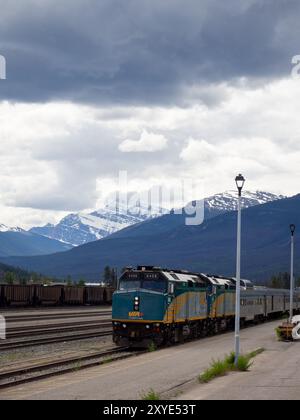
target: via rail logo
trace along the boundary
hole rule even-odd
[[[6,338],[6,322],[5,317],[0,315],[0,340],[5,340]]]

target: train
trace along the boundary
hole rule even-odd
[[[146,347],[152,344],[158,346],[182,342],[187,339],[204,337],[234,328],[235,316],[236,282],[235,278],[177,270],[166,269],[150,266],[139,266],[135,268],[127,268],[120,278],[117,289],[113,295],[112,311],[113,339],[114,343],[119,346]],[[290,291],[256,286],[251,281],[242,279],[241,284],[241,325],[251,322],[257,323],[289,313]],[[300,290],[294,290],[294,308],[295,314],[300,312]]]
[[[88,305],[111,304],[112,300],[112,296],[115,288],[108,286],[104,287],[100,286],[87,286],[81,287],[77,286],[55,285],[48,286],[35,284],[30,285],[0,285],[0,307],[23,306],[30,306],[34,307],[39,306],[51,306],[74,305]]]

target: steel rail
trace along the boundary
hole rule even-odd
[[[9,350],[13,350],[28,347],[42,345],[57,343],[93,338],[107,336],[112,334],[112,328],[106,331],[101,331],[97,330],[84,333],[80,333],[74,334],[50,337],[38,338],[33,339],[29,340],[22,340],[10,342],[5,341],[0,343],[0,351]]]
[[[106,363],[105,357],[111,356],[115,354],[129,350],[129,347],[123,347],[115,348],[116,347],[86,355],[74,356],[65,358],[60,360],[55,360],[21,367],[9,370],[0,370],[0,389],[18,385],[67,373],[76,371],[80,369],[91,367]],[[123,359],[143,352],[131,352],[126,354],[121,354],[120,357],[115,358],[115,360]],[[60,367],[60,371],[51,371],[51,369]],[[25,375],[31,375],[34,374],[33,376],[19,378]],[[85,363],[81,365],[80,363]]]

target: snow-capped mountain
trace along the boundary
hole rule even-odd
[[[30,230],[31,232],[75,246],[101,239],[124,228],[144,221],[150,218],[158,217],[168,212],[165,209],[151,208],[151,215],[148,208],[138,203],[128,209],[118,204],[108,203],[105,207],[91,213],[76,213],[68,215],[60,221],[57,225],[49,224],[42,227],[35,227]],[[237,191],[229,191],[205,198],[205,218],[208,219],[222,213],[236,209],[237,195]],[[244,207],[248,207],[261,204],[283,198],[283,196],[276,195],[271,193],[259,191],[254,192],[244,191],[242,201]]]
[[[205,199],[205,217],[209,218],[225,212],[232,211],[237,209],[237,190],[230,190],[223,193],[220,193]],[[242,196],[242,208],[245,208],[281,199],[286,198],[285,196],[262,191],[243,191]]]
[[[29,231],[49,238],[58,240],[65,243],[77,246],[103,238],[126,227],[139,223],[153,217],[157,217],[165,213],[167,210],[155,208],[150,213],[148,209],[140,205],[132,206],[128,209],[120,205],[117,206],[110,203],[103,208],[91,213],[80,213],[68,215],[60,221],[57,225],[47,224],[46,226],[33,228]]]
[[[190,270],[194,272],[219,273],[230,277],[235,273],[236,253],[236,228],[237,224],[236,213],[227,212],[196,226],[186,226],[184,214],[170,214],[140,223],[117,232],[106,239],[94,242],[66,252],[53,255],[44,256],[0,259],[6,264],[23,268],[58,278],[66,278],[69,274],[74,279],[86,278],[90,281],[96,281],[104,270],[105,266],[115,267],[119,270],[125,266],[141,264]],[[245,254],[243,260],[243,277],[265,282],[275,273],[283,272],[286,268],[290,251],[288,244],[288,224],[291,219],[296,225],[300,227],[300,194],[293,197],[269,202],[243,210],[243,250]],[[295,259],[295,270],[300,273],[300,260]]]
[[[24,232],[26,231],[18,227],[9,227],[3,224],[0,224],[0,232]]]

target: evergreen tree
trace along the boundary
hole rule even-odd
[[[111,278],[112,280],[111,273],[111,268],[108,266],[107,265],[104,269],[104,282],[108,284],[111,284]]]
[[[4,277],[5,281],[8,285],[13,285],[15,283],[16,279],[16,275],[12,272],[6,272]]]
[[[273,275],[270,282],[270,287],[278,289],[289,289],[290,287],[290,274],[287,272],[283,272],[285,273],[280,273],[277,275]],[[299,278],[297,279],[295,279],[295,287],[299,287],[296,285],[299,284],[300,286]]]
[[[22,277],[19,279],[19,283],[22,285],[27,285],[28,280],[24,277]]]
[[[111,281],[110,283],[112,287],[117,288],[117,271],[116,269],[112,269],[111,272]]]
[[[81,287],[85,287],[85,280],[84,279],[80,279],[77,284],[77,286]]]
[[[66,280],[67,286],[72,286],[73,285],[72,278],[70,275],[68,275]]]

